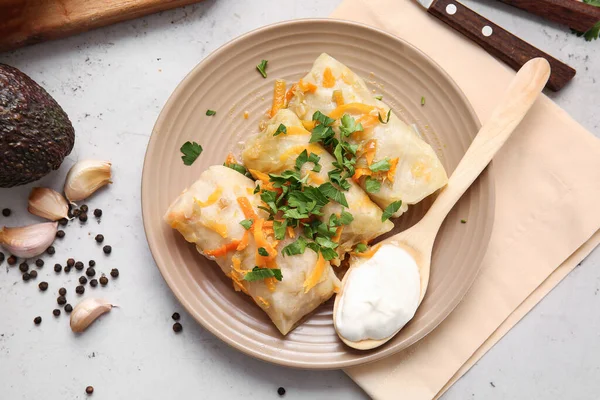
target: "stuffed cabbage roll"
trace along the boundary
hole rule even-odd
[[[327,54],[323,54],[316,59],[310,72],[293,87],[289,108],[303,120],[311,120],[315,112],[319,111],[335,120],[332,126],[339,138],[342,123],[341,118],[345,115],[352,117],[361,128],[345,139],[349,142],[359,146],[359,154],[353,179],[369,192],[371,199],[384,209],[390,207],[396,217],[406,210],[408,205],[415,204],[442,187],[447,183],[447,175],[440,161],[431,146],[420,138],[417,133],[395,115],[387,104],[374,98],[363,80],[344,65]],[[401,200],[402,206],[396,209]]]
[[[300,119],[290,110],[282,109],[269,121],[265,129],[245,142],[242,158],[244,165],[258,178],[265,174],[279,174],[287,170],[294,170],[296,166],[296,161],[305,150],[307,156],[314,154],[319,157],[318,163],[320,167],[318,171],[313,171],[315,164],[311,162],[304,163],[300,169],[300,175],[307,178],[307,184],[317,186],[329,181],[328,173],[334,170],[335,158],[325,151],[321,145],[314,143],[310,143],[311,133],[304,128]],[[388,220],[382,222],[382,210],[375,204],[357,184],[349,179],[349,189],[343,192],[347,201],[347,209],[338,202],[330,202],[322,208],[321,220],[328,221],[333,213],[339,216],[345,210],[351,214],[353,218],[351,222],[340,229],[339,245],[336,250],[341,259],[355,245],[360,242],[367,242],[393,229],[393,223]],[[281,130],[281,126],[285,126],[285,134]],[[335,265],[339,264],[339,260],[334,260]],[[264,181],[269,179],[263,176]]]
[[[182,234],[186,241],[195,244],[198,251],[207,258],[215,261],[226,275],[232,279],[234,289],[248,295],[265,311],[282,334],[287,334],[307,315],[332,296],[340,284],[329,263],[321,255],[311,250],[295,255],[283,255],[281,249],[294,240],[289,236],[282,240],[274,240],[273,221],[266,220],[267,214],[259,208],[261,200],[258,194],[254,194],[255,182],[232,169],[222,166],[212,166],[201,174],[199,180],[181,194],[171,205],[164,218],[167,223]]]

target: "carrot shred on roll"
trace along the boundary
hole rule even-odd
[[[236,249],[238,251],[242,251],[247,247],[249,243],[249,239],[250,235],[249,234],[249,230],[246,230],[244,233],[242,238]]]
[[[326,261],[321,253],[319,252],[317,263],[304,283],[305,293],[308,293],[313,287],[317,285],[325,269]]]
[[[333,101],[338,105],[336,106],[340,106],[344,105],[344,99],[343,94],[341,90],[334,90],[333,93]]]
[[[234,155],[230,152],[227,156],[225,162],[225,163],[230,164],[237,164],[237,161]]]
[[[233,240],[233,241],[213,250],[206,250],[205,249],[204,254],[208,256],[212,256],[216,257],[225,256],[228,252],[236,250],[239,244],[240,244],[240,240]]]
[[[269,243],[265,236],[263,228],[264,220],[262,219],[258,219],[253,223],[254,229],[254,237],[256,244],[258,248],[262,247],[266,250],[269,255],[263,258],[268,260],[272,260],[276,257],[277,253],[276,249]]]
[[[332,73],[331,68],[327,67],[324,71],[323,76],[323,87],[326,88],[330,88],[334,87],[336,79],[335,78]]]
[[[355,171],[355,173],[352,178],[355,182],[358,182],[361,177],[364,176],[370,176],[373,174],[371,170],[367,168],[356,168]]]
[[[298,85],[294,83],[286,93],[285,96],[285,105],[289,104],[289,103],[295,94],[295,92],[298,87]]]
[[[237,201],[246,219],[251,219],[255,222],[258,218],[258,217],[253,208],[250,202],[247,197],[237,197]],[[250,229],[252,230],[254,225],[255,224],[253,224]]]
[[[305,82],[302,80],[301,79],[298,83],[298,87],[302,92],[307,93],[312,93],[316,92],[317,88],[317,86],[309,82]]]
[[[280,109],[284,107],[285,103],[286,95],[286,82],[280,79],[276,79],[274,85],[273,98],[272,107],[270,113],[270,117],[273,117]]]
[[[390,182],[394,183],[395,175],[397,167],[398,161],[399,163],[399,158],[395,158],[390,161],[390,168],[387,172],[387,177]]]
[[[286,226],[287,233],[290,238],[294,238],[295,237],[295,233],[293,228],[289,226],[287,228]]]
[[[343,229],[343,226],[338,226],[340,227],[337,227],[335,235],[333,236],[331,240],[334,242],[339,243]]]

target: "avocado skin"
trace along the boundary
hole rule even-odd
[[[74,143],[75,136],[73,127],[67,115],[56,101],[40,86],[28,76],[15,68],[4,64],[0,64],[0,187],[10,187],[24,184],[38,180],[50,172],[59,168],[63,160],[72,150]]]

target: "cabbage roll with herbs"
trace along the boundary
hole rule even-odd
[[[174,201],[164,217],[167,223],[182,234],[186,241],[195,244],[198,251],[207,258],[215,261],[226,275],[232,279],[234,289],[248,295],[265,311],[282,334],[287,334],[307,315],[332,296],[340,284],[330,265],[321,254],[309,249],[300,254],[284,255],[281,249],[295,241],[294,236],[300,234],[299,230],[289,229],[284,239],[280,240],[275,239],[273,221],[267,220],[268,214],[258,207],[262,204],[259,194],[254,194],[255,182],[243,175],[225,166],[212,166],[201,174],[200,178]]]
[[[306,177],[306,184],[318,187],[330,181],[329,174],[336,171],[335,163],[336,159],[317,143],[310,143],[311,133],[304,128],[300,119],[292,112],[283,108],[270,120],[264,130],[246,141],[242,155],[243,163],[257,179],[268,182],[269,178],[264,174],[281,174],[285,171],[298,171],[302,177]],[[353,219],[349,224],[339,227],[339,237],[333,237],[338,245],[335,250],[341,258],[359,242],[365,243],[393,229],[393,223],[388,220],[382,221],[382,211],[354,181],[348,179],[348,190],[341,190],[345,197],[347,208],[335,201],[331,201],[323,207],[319,219],[328,222],[332,215],[340,216],[344,211],[350,214]],[[339,260],[334,260],[335,265],[339,264]]]
[[[367,191],[371,199],[389,213],[396,217],[403,213],[411,204],[415,204],[447,184],[447,175],[442,164],[431,146],[419,137],[417,133],[395,115],[384,102],[376,99],[368,89],[364,81],[347,67],[327,54],[323,54],[316,59],[310,72],[291,88],[293,96],[289,102],[289,109],[293,111],[304,121],[312,120],[317,111],[330,118],[333,122],[322,117],[320,122],[329,122],[338,138],[358,146],[357,157],[353,179]]]

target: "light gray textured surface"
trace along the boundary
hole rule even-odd
[[[286,369],[254,360],[232,349],[207,332],[182,311],[154,265],[145,241],[140,212],[139,183],[146,144],[156,117],[172,90],[191,68],[214,49],[238,35],[266,24],[292,18],[328,16],[339,0],[307,0],[300,2],[208,0],[204,3],[121,24],[60,41],[51,42],[0,55],[0,61],[17,66],[45,87],[69,113],[77,133],[76,147],[61,169],[41,182],[59,190],[69,167],[78,159],[89,158],[110,159],[114,164],[115,184],[88,201],[91,208],[102,207],[106,213],[99,225],[92,219],[81,228],[76,221],[69,226],[66,238],[56,243],[57,255],[45,257],[46,263],[36,281],[23,283],[16,267],[0,274],[0,399],[64,399],[83,398],[86,385],[95,385],[94,399],[237,398],[277,398],[276,387],[285,386],[288,399],[367,398],[361,390],[340,371],[314,372]],[[600,390],[600,313],[600,251],[593,253],[444,396],[444,400],[481,399],[592,399]],[[579,71],[574,83],[553,98],[589,130],[600,136],[600,86],[594,74],[600,64],[600,42],[587,43],[563,29],[491,1],[464,1],[493,20],[575,67]],[[80,337],[70,333],[67,316],[52,317],[57,288],[66,286],[70,303],[78,302],[74,290],[79,273],[56,275],[51,268],[55,262],[64,263],[67,257],[97,261],[99,272],[118,266],[122,274],[105,288],[87,289],[86,294],[97,293],[121,306]],[[12,226],[33,221],[26,211],[26,198],[31,185],[14,189],[0,189],[0,206],[13,208],[13,218],[0,220]],[[100,231],[115,250],[106,257],[92,238]],[[182,312],[184,329],[181,335],[173,335],[171,312]],[[36,285],[44,279],[50,283],[49,291],[40,294]],[[38,328],[31,322],[36,315],[42,315],[44,322]]]

